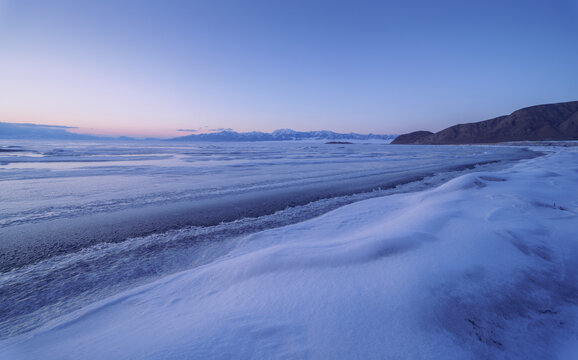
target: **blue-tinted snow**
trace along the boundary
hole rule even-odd
[[[479,172],[463,175],[435,189],[364,200],[311,220],[242,237],[231,249],[209,262],[93,304],[51,322],[33,332],[0,342],[0,355],[6,359],[99,359],[104,358],[127,359],[204,358],[227,359],[325,358],[514,359],[575,359],[578,352],[577,312],[578,296],[578,245],[576,238],[578,211],[578,151],[559,148],[547,156],[522,162],[512,168],[495,172]]]
[[[378,174],[403,173],[426,167],[447,171],[454,164],[460,165],[511,158],[520,148],[473,146],[432,147],[392,146],[380,144],[327,145],[320,143],[212,144],[176,146],[157,142],[136,148],[134,144],[60,143],[38,145],[31,143],[22,145],[34,156],[3,156],[1,186],[10,191],[2,192],[3,228],[7,229],[18,224],[40,222],[48,218],[71,218],[94,212],[106,212],[117,208],[163,203],[185,199],[191,200],[238,192],[299,186],[334,180],[346,183]],[[248,234],[301,221],[348,203],[382,195],[425,188],[457,175],[444,172],[421,182],[370,193],[356,193],[289,208],[258,218],[247,218],[208,227],[191,227],[115,243],[103,243],[72,253],[54,257],[2,274],[0,284],[3,313],[0,326],[3,336],[8,337],[33,329],[98,299],[178,271],[211,266],[246,245]],[[288,238],[338,238],[349,233],[371,231],[373,224],[366,224],[365,218],[374,219],[364,211],[341,221],[337,232],[317,233],[307,226],[299,228]],[[377,252],[393,255],[422,247],[433,238],[426,233],[404,237],[395,244]],[[356,251],[345,263],[363,263],[366,255],[372,257],[372,244],[369,249]],[[467,183],[473,187],[496,183],[488,175]],[[341,268],[339,257],[329,256],[326,261]],[[287,232],[281,230],[275,241],[285,239]],[[288,258],[289,269],[301,266]]]

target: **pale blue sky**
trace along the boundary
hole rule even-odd
[[[436,131],[456,123],[484,120],[530,105],[578,99],[578,0],[470,1],[117,1],[0,0],[0,121],[79,126],[83,132],[162,136],[181,135],[176,128],[232,128],[238,131],[270,131],[280,128],[369,133],[398,133],[422,129]]]

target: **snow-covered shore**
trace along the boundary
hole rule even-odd
[[[511,358],[572,359],[578,357],[577,307],[578,287],[578,148],[548,147],[549,155],[524,161],[505,171],[466,174],[432,190],[371,199],[355,203],[308,221],[251,235],[229,254],[209,264],[171,276],[101,301],[32,332],[0,342],[0,359],[71,359],[284,358],[339,359],[428,358]]]

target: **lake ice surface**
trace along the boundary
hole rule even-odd
[[[75,143],[57,143],[19,142],[22,151],[12,153],[0,153],[0,178],[2,188],[0,207],[0,226],[23,223],[50,218],[71,216],[93,212],[106,212],[122,208],[188,199],[192,201],[225,194],[292,186],[303,186],[335,180],[341,181],[342,185],[375,175],[401,174],[415,170],[432,168],[432,172],[447,170],[452,166],[516,157],[520,149],[472,146],[432,147],[396,146],[377,143],[342,145],[329,145],[321,143],[281,142],[253,143],[202,143],[188,144],[164,142],[140,143],[131,142]],[[4,146],[15,143],[3,141]]]
[[[243,244],[248,234],[303,221],[349,203],[378,196],[425,189],[454,177],[476,164],[508,160],[528,156],[521,148],[487,146],[396,146],[379,144],[328,145],[317,142],[187,144],[159,143],[43,143],[31,142],[18,144],[24,152],[0,153],[0,234],[32,224],[44,225],[59,219],[72,222],[89,215],[143,207],[152,207],[184,201],[191,202],[252,192],[272,191],[282,193],[288,189],[322,189],[327,184],[339,189],[362,183],[353,191],[328,191],[327,195],[313,201],[295,206],[285,205],[268,214],[256,217],[244,217],[210,226],[191,226],[112,243],[105,238],[80,250],[56,256],[48,256],[41,261],[13,269],[0,275],[0,292],[3,311],[0,320],[0,335],[9,337],[28,331],[97,300],[176,272],[205,266],[219,260]],[[363,183],[369,178],[376,182]]]

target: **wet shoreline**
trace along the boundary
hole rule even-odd
[[[380,189],[386,189],[417,181],[437,173],[465,170],[484,164],[503,163],[539,156],[537,152],[525,151],[512,154],[509,159],[502,155],[480,161],[473,159],[463,159],[449,166],[431,165],[409,171],[391,172],[375,175],[344,179],[331,179],[290,186],[254,190],[233,194],[229,194],[191,201],[187,200],[142,206],[108,212],[44,220],[0,228],[2,239],[0,243],[0,271],[4,272],[58,255],[70,253],[103,242],[111,243],[121,242],[129,238],[141,237],[149,235],[192,226],[212,226],[245,218],[255,218],[271,214],[290,207],[301,206],[318,200],[370,192]]]

